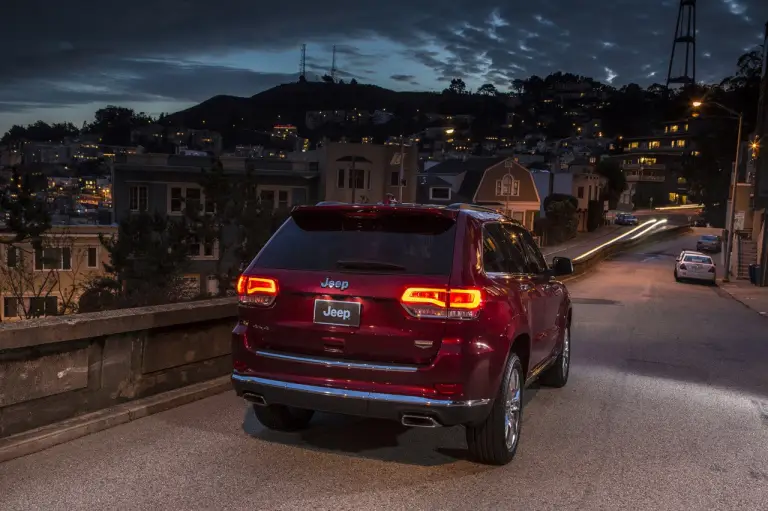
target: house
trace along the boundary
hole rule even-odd
[[[577,199],[578,203],[577,209],[578,231],[583,232],[588,231],[588,220],[590,207],[603,209],[602,202],[596,206],[591,204],[597,201],[601,201],[602,194],[608,183],[607,178],[596,173],[595,168],[588,160],[576,160],[568,167],[568,171],[555,174],[553,190],[556,193],[571,195]]]
[[[540,215],[541,200],[531,172],[512,159],[500,157],[484,158],[478,157],[446,161],[432,167],[419,177],[419,189],[417,193],[417,202],[433,204],[470,203],[492,207],[523,223],[528,229],[533,229],[534,221]]]
[[[43,235],[42,247],[36,250],[27,242],[0,245],[0,321],[9,321],[49,315],[76,313],[79,298],[90,280],[104,274],[104,264],[109,262],[109,253],[102,247],[99,236],[116,234],[116,226],[68,225],[53,227]],[[11,233],[0,233],[8,241],[13,238]]]
[[[181,156],[162,154],[143,154],[128,156],[115,163],[112,168],[113,196],[113,216],[116,223],[137,213],[157,213],[165,217],[182,218],[185,201],[193,200],[207,207],[201,184],[202,168],[210,168],[215,160],[209,157]],[[287,209],[293,206],[317,202],[319,175],[318,169],[304,162],[293,162],[285,160],[251,159],[232,157],[223,157],[218,160],[233,180],[249,172],[257,184],[257,191],[262,199],[276,209]],[[238,263],[230,250],[220,258],[220,240],[190,240],[190,257],[191,263],[189,273],[184,277],[191,289],[199,289],[201,294],[217,294],[219,288],[216,267],[227,268]],[[236,237],[236,232],[225,232],[228,239],[224,241],[228,244]]]
[[[315,150],[291,154],[287,158],[297,164],[302,163],[316,170],[318,175],[317,194],[318,200],[360,203],[381,203],[389,193],[402,202],[413,202],[416,197],[416,177],[418,169],[418,148],[414,145],[406,145],[402,147],[398,144],[385,145],[348,143],[328,143]],[[402,167],[403,177],[402,182],[399,175]]]

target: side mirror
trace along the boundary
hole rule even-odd
[[[564,257],[554,257],[552,261],[552,269],[555,277],[560,276],[570,275],[574,273],[573,263],[572,263],[571,259]]]

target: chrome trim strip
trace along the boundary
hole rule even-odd
[[[257,377],[233,374],[232,379],[241,383],[252,383],[285,390],[289,390],[345,399],[360,399],[372,401],[378,401],[432,407],[447,407],[445,408],[483,406],[491,403],[490,399],[467,400],[463,401],[439,400],[414,396],[388,394],[350,390],[294,383]]]
[[[418,371],[418,367],[414,366],[393,364],[389,365],[348,361],[318,357],[292,355],[266,350],[257,350],[255,353],[259,356],[271,359],[332,367],[392,372],[401,372],[410,373]]]

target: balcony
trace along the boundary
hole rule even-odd
[[[651,174],[639,171],[625,171],[625,174],[627,182],[664,182],[666,178],[662,175]]]
[[[652,171],[666,171],[666,165],[662,164],[644,164],[634,163],[632,164],[622,164],[621,168],[626,172],[629,171],[641,171],[645,170]]]

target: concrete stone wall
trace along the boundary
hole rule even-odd
[[[236,300],[231,298],[96,313],[45,318],[14,323],[0,323],[0,438],[132,400],[226,375],[231,371],[231,333],[236,321]]]

